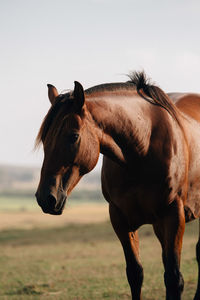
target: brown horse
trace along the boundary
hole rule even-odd
[[[103,195],[109,203],[110,218],[114,229],[121,242],[125,255],[127,276],[131,291],[133,300],[141,300],[141,290],[143,279],[143,271],[139,258],[139,243],[137,231],[142,224],[152,224],[156,235],[161,243],[163,261],[165,270],[166,300],[180,300],[184,285],[183,278],[179,270],[182,241],[186,222],[200,217],[200,96],[175,94],[168,96],[158,87],[148,83],[143,73],[135,73],[130,76],[130,82],[106,84],[93,87],[84,91],[80,83],[75,82],[74,91],[64,94],[59,94],[54,86],[48,84],[49,98],[52,105],[43,122],[37,138],[37,145],[42,141],[44,148],[44,158],[39,186],[36,195],[38,203],[44,212],[57,215],[62,213],[67,197],[83,175],[91,171],[96,165],[100,152],[104,155],[102,171],[102,185]],[[197,260],[200,265],[200,240],[197,244]],[[198,283],[195,300],[200,299],[200,279]]]

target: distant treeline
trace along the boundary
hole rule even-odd
[[[75,189],[70,196],[70,199],[78,201],[95,201],[102,201],[104,199],[102,193],[103,192],[99,189],[93,190],[77,190]]]
[[[81,201],[98,202],[103,200],[103,196],[101,191],[100,189],[92,190],[82,190],[78,189],[78,190],[75,189],[70,196],[70,200]],[[10,190],[7,190],[0,192],[0,198],[13,198],[13,201],[16,197],[17,199],[21,198],[31,199],[31,201],[34,197],[35,191],[22,191]]]
[[[33,199],[39,182],[40,168],[33,167],[29,167],[13,166],[0,165],[0,198],[9,198],[14,200],[19,198],[24,199]],[[70,196],[70,200],[81,201],[102,201],[103,197],[102,195],[101,188],[100,170],[98,169],[88,174],[83,177],[77,187],[75,188]]]
[[[30,167],[26,167],[7,165],[0,165],[0,190],[8,189],[12,189],[13,186],[17,183],[25,183],[25,184],[34,182],[39,175],[39,168]]]

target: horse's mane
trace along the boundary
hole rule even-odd
[[[118,82],[116,83],[106,83],[94,86],[89,88],[85,90],[86,95],[90,95],[97,92],[112,91],[121,90],[134,89],[135,91],[136,87],[137,86],[133,85],[133,82]]]
[[[181,125],[179,120],[178,111],[176,107],[172,102],[170,98],[165,94],[163,90],[156,86],[150,83],[146,76],[144,72],[134,72],[129,75],[129,81],[122,83],[108,83],[95,86],[85,90],[86,95],[90,95],[95,92],[112,91],[127,89],[132,89],[136,90],[139,95],[147,101],[154,105],[160,106],[161,107],[168,111],[171,116]],[[72,103],[71,99],[74,93],[70,92],[71,93],[62,94],[57,97],[56,102],[52,105],[44,119],[36,139],[36,147],[43,141],[45,140],[50,130],[49,141],[51,144],[55,140],[61,129],[66,116]],[[51,126],[53,122],[55,126]]]
[[[168,111],[169,114],[180,124],[178,115],[178,111],[176,107],[166,93],[161,89],[157,86],[151,84],[149,79],[147,79],[146,74],[143,72],[134,72],[129,75],[130,81],[127,82],[135,85],[137,90],[138,94],[147,101],[154,105],[160,106],[161,107]]]
[[[133,72],[129,75],[128,76],[130,80],[126,82],[112,83],[108,83],[95,86],[85,90],[85,93],[89,95],[95,93],[95,92],[112,91],[127,89],[132,89],[136,90],[139,95],[147,101],[154,105],[160,106],[161,107],[168,111],[171,116],[179,122],[178,114],[176,106],[173,103],[166,93],[161,89],[157,86],[152,84],[151,83],[149,79],[148,80],[146,75],[143,71],[141,72]]]

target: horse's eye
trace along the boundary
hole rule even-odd
[[[79,134],[75,133],[72,134],[71,133],[68,137],[68,140],[70,144],[74,144],[78,139],[79,138]]]

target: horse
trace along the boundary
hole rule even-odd
[[[152,224],[155,233],[162,247],[162,258],[164,266],[164,279],[167,300],[180,300],[184,286],[184,281],[180,269],[180,259],[185,223],[200,217],[200,96],[193,94],[167,94],[156,85],[151,83],[144,72],[135,72],[130,74],[128,82],[106,83],[92,87],[85,90],[79,82],[75,81],[73,90],[60,95],[53,85],[48,84],[48,94],[51,106],[41,126],[36,141],[36,145],[43,144],[44,156],[39,185],[36,194],[37,201],[44,213],[56,215],[62,214],[67,198],[82,177],[96,166],[100,153],[104,154],[101,177],[103,195],[109,204],[109,211],[111,223],[123,249],[126,263],[126,272],[133,300],[142,300],[141,292],[143,279],[143,270],[139,256],[139,245],[138,228],[144,224]],[[196,255],[200,273],[200,238],[196,247]],[[200,278],[198,277],[197,289],[194,300],[200,299]]]

